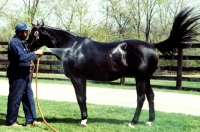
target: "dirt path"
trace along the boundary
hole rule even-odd
[[[200,116],[200,96],[198,95],[181,94],[166,92],[155,92],[155,107],[156,111],[158,111],[178,113],[188,114]],[[134,108],[136,107],[136,91],[134,90],[124,90],[116,89],[104,88],[88,87],[87,90],[87,103],[95,104],[112,105],[127,107]],[[39,98],[40,99],[62,101],[76,102],[76,99],[74,90],[73,86],[69,85],[49,84],[45,84],[39,83],[38,86],[39,92],[38,90]],[[1,87],[0,88],[0,95],[8,95],[8,81],[6,81],[0,80]],[[143,108],[148,110],[148,104],[146,99]],[[33,90],[35,93],[35,83],[32,84]]]

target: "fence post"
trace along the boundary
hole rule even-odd
[[[121,78],[120,79],[120,83],[121,85],[125,85],[125,77]]]
[[[183,48],[179,47],[178,50],[178,56],[177,60],[178,58],[177,63],[177,77],[176,86],[177,90],[182,90],[182,66],[183,52]]]

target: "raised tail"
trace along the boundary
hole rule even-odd
[[[155,44],[155,47],[164,55],[174,55],[177,51],[179,46],[180,47],[181,47],[183,43],[190,43],[196,41],[197,41],[196,38],[200,34],[198,31],[200,24],[198,21],[200,18],[200,14],[198,13],[199,14],[192,12],[194,11],[194,7],[186,7],[178,13],[174,20],[174,21],[171,32],[169,36],[166,40]]]

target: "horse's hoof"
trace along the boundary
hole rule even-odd
[[[134,128],[134,124],[130,123],[128,125],[129,128]]]
[[[150,121],[146,122],[146,125],[151,126],[152,126],[152,122],[148,122]]]
[[[83,119],[85,120],[81,120],[78,124],[78,125],[83,127],[87,127],[87,123],[86,125],[87,121],[87,119]]]

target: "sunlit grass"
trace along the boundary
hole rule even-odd
[[[83,128],[78,126],[77,123],[80,118],[80,113],[79,108],[77,103],[63,102],[51,101],[39,100],[42,110],[44,114],[45,118],[50,125],[60,132],[127,132],[131,131],[142,132],[199,132],[200,130],[199,117],[197,116],[188,115],[171,113],[157,112],[156,110],[156,119],[154,123],[153,121],[152,127],[146,126],[145,123],[148,118],[148,111],[143,109],[140,117],[139,122],[134,129],[127,128],[127,125],[132,119],[135,108],[130,108],[113,106],[88,104],[88,111],[89,115],[88,122],[88,127]],[[52,131],[43,123],[38,127],[28,127],[16,128],[5,126],[5,122],[6,108],[7,98],[4,96],[0,96],[1,103],[0,112],[0,131],[5,132],[25,132],[23,131],[32,132],[43,132]],[[18,119],[19,124],[24,124],[25,120],[24,119],[24,115],[21,106]],[[41,117],[37,109],[38,121],[42,121]]]

